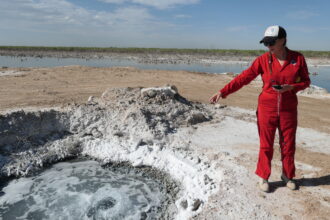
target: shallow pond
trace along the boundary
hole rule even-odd
[[[0,66],[15,67],[52,67],[59,66],[78,65],[98,67],[128,66],[143,69],[177,70],[184,70],[197,72],[214,73],[216,74],[228,72],[240,73],[245,69],[249,67],[249,63],[244,63],[236,64],[232,63],[210,64],[200,64],[196,63],[188,64],[168,64],[164,63],[156,64],[139,63],[139,62],[135,60],[121,59],[101,59],[65,58],[59,58],[45,57],[41,58],[35,57],[20,57],[4,56],[0,56]],[[315,73],[318,75],[311,75],[312,84],[326,89],[330,92],[330,66],[309,66],[309,73]]]

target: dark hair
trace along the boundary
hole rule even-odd
[[[285,38],[285,40],[283,44],[284,48],[286,45],[287,41],[286,36],[287,38],[287,34],[284,28],[280,26],[279,25],[279,30],[278,37],[279,39],[284,38]]]

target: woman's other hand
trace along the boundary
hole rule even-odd
[[[214,94],[209,100],[211,104],[213,104],[217,103],[219,99],[220,99],[222,95],[221,92],[217,92],[219,93]]]

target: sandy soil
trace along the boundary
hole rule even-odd
[[[192,101],[207,103],[210,96],[232,79],[230,75],[216,75],[183,71],[141,70],[129,67],[101,68],[74,66],[69,67],[0,69],[3,73],[0,79],[0,112],[6,112],[15,109],[26,108],[62,106],[74,102],[78,104],[85,103],[89,96],[100,96],[108,88],[133,87],[149,87],[170,84],[176,85],[181,95]],[[273,210],[274,218],[295,219],[290,213],[296,213],[306,210],[299,214],[307,219],[328,219],[329,213],[330,200],[328,195],[330,182],[329,178],[330,168],[329,163],[330,155],[325,153],[313,152],[299,147],[304,144],[299,142],[296,158],[303,168],[297,170],[297,178],[301,185],[302,190],[291,192],[286,189],[278,179],[272,179],[275,193],[266,194],[256,193],[255,181],[251,181],[255,167],[257,152],[256,146],[249,144],[245,146],[240,145],[239,149],[243,147],[248,153],[237,153],[237,157],[216,158],[221,149],[203,148],[197,148],[199,152],[210,156],[209,160],[215,160],[219,167],[229,172],[237,172],[229,175],[234,179],[227,179],[225,188],[232,185],[234,189],[223,189],[211,197],[209,203],[195,219],[217,219],[221,217],[218,213],[224,214],[221,209],[231,210],[231,206],[235,207],[232,197],[235,190],[238,195],[241,191],[247,196],[239,197],[247,199],[254,195],[253,202],[264,205],[266,209]],[[330,122],[328,107],[330,103],[330,99],[319,99],[300,96],[299,101],[299,126],[330,134]],[[261,90],[259,82],[254,82],[224,100],[221,100],[221,104],[254,110],[257,104],[257,97]],[[275,150],[274,167],[274,176],[280,176],[279,152]],[[231,169],[231,164],[246,168],[246,171]],[[307,177],[308,165],[313,167],[312,178]],[[290,202],[281,203],[282,198],[290,198]],[[254,119],[251,115],[247,121]],[[322,190],[328,194],[322,195]],[[239,120],[246,120],[240,116]],[[245,201],[240,204],[249,204]],[[4,72],[11,71],[9,75]],[[235,148],[230,150],[235,153]]]
[[[192,101],[207,103],[210,96],[232,79],[231,75],[216,75],[183,71],[144,70],[128,67],[100,68],[76,66],[45,68],[10,68],[0,69],[0,111],[5,112],[20,108],[64,106],[73,102],[78,104],[85,103],[90,96],[100,96],[107,88],[134,87],[149,87],[170,84],[176,85],[181,95]],[[329,177],[330,169],[329,162],[330,156],[327,154],[308,151],[298,147],[296,157],[298,162],[321,168],[313,175],[319,177],[314,179],[311,186],[301,186],[309,189],[296,192],[289,192],[278,182],[274,179],[277,190],[269,195],[260,194],[258,199],[271,210],[273,203],[280,204],[282,198],[288,196],[305,208],[305,213],[300,214],[308,218],[327,219],[330,213],[320,202],[329,204],[330,198],[314,196],[311,190],[329,190]],[[319,99],[299,96],[299,126],[330,134],[330,120],[329,113],[330,99]],[[255,110],[257,105],[257,98],[261,90],[259,82],[254,82],[224,100],[220,100],[221,104]],[[257,157],[255,153],[235,158],[235,163],[239,163],[248,170],[249,175],[253,174]],[[216,219],[221,216],[217,215],[219,208],[207,205],[196,219]],[[281,216],[286,219],[296,219],[289,214],[295,205],[294,204],[285,211],[282,205],[274,206],[274,215]],[[210,204],[218,204],[220,208],[225,208],[227,204],[222,204],[218,201],[225,196],[219,192],[210,198]],[[275,163],[274,176],[280,176],[280,164]],[[298,170],[297,174],[298,180],[303,181],[302,172]],[[255,146],[246,145],[246,149],[252,149],[256,152]],[[276,151],[274,160],[279,161],[279,153]],[[204,151],[210,153],[210,149]],[[323,207],[322,211],[317,207]],[[256,188],[252,185],[251,190]]]
[[[2,75],[0,78],[0,111],[9,110],[13,108],[38,107],[48,107],[61,105],[73,102],[78,103],[83,103],[87,100],[89,96],[100,96],[102,92],[109,88],[134,87],[144,87],[161,86],[167,84],[175,84],[182,95],[192,101],[207,103],[211,95],[230,81],[232,77],[227,75],[218,75],[180,71],[150,70],[144,70],[128,67],[100,68],[76,66],[69,66],[67,67],[45,68],[33,68],[1,69]],[[330,99],[318,99],[307,97],[299,97],[299,126],[308,128],[312,128],[319,131],[330,133],[330,121],[328,107],[330,103]],[[254,110],[257,105],[257,98],[261,90],[258,83],[252,83],[234,94],[230,95],[227,99],[219,101],[223,104]],[[11,75],[5,75],[9,70]]]

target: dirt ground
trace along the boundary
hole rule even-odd
[[[227,83],[231,80],[232,76],[190,72],[186,71],[142,70],[130,67],[121,67],[103,68],[76,66],[69,66],[67,67],[45,68],[30,68],[0,69],[0,72],[8,71],[12,71],[14,75],[0,76],[0,111],[30,107],[47,107],[63,105],[74,102],[79,104],[86,102],[89,96],[100,96],[102,92],[109,88],[132,87],[139,87],[162,86],[168,84],[176,85],[180,94],[192,101],[207,103],[210,97]],[[330,133],[330,120],[328,108],[330,103],[330,99],[318,99],[306,97],[299,97],[299,126],[308,128],[312,128],[319,131]],[[255,110],[257,103],[257,98],[262,88],[252,85],[248,85],[237,92],[220,101],[221,104]]]
[[[46,68],[12,68],[0,69],[0,72],[6,72],[11,71],[12,75],[4,75],[0,77],[0,111],[2,113],[16,109],[35,107],[46,107],[63,106],[69,103],[85,103],[90,96],[100,96],[108,88],[133,87],[141,87],[162,86],[168,84],[177,86],[180,94],[190,100],[204,103],[208,103],[210,97],[233,78],[228,75],[218,75],[202,73],[196,73],[185,71],[144,70],[128,67],[121,67],[103,68],[76,66],[70,66],[66,67]],[[314,129],[321,132],[330,133],[330,122],[329,111],[330,99],[320,99],[305,97],[299,97],[299,126]],[[316,174],[320,177],[317,181],[313,181],[314,185],[329,190],[330,178],[329,180],[330,167],[329,163],[330,155],[319,153],[311,152],[298,148],[296,156],[297,160],[306,164],[323,168]],[[257,103],[257,97],[262,89],[252,84],[243,88],[239,91],[220,101],[221,104],[255,110]],[[311,197],[307,191],[302,193],[291,193],[290,195],[294,197],[302,197],[306,198],[303,205],[306,206],[306,216],[318,216],[318,219],[328,219],[330,212],[326,209],[319,211],[320,204],[319,200],[322,199],[326,202],[330,201],[329,197],[319,198]],[[253,173],[256,157],[250,158],[249,156],[244,159],[238,159],[238,162],[245,166]],[[205,210],[197,219],[203,219],[208,217],[207,212],[212,210]],[[284,219],[294,219],[294,217],[287,215]],[[279,156],[277,152],[275,158],[277,161]]]

